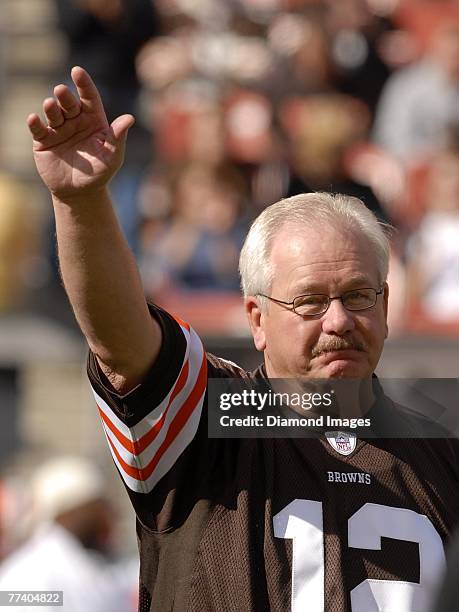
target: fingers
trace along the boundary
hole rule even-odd
[[[64,124],[65,119],[62,110],[59,105],[55,98],[46,98],[43,103],[43,110],[47,120],[49,127],[53,128],[57,128]]]
[[[113,154],[123,155],[128,132],[129,128],[134,124],[134,116],[128,114],[117,117],[110,126],[105,143],[105,147]]]
[[[77,66],[72,69],[71,74],[72,79],[77,89],[81,102],[89,111],[102,114],[105,116],[103,105],[98,91],[94,83],[88,73],[82,68]]]
[[[43,109],[48,126],[35,114],[31,114],[27,119],[27,124],[33,136],[37,140],[43,140],[48,134],[48,128],[56,129],[62,126],[67,119],[74,119],[81,113],[81,106],[80,102],[66,85],[60,84],[54,88],[55,98],[48,98],[43,101]]]
[[[46,125],[45,125],[37,114],[30,114],[27,119],[27,124],[32,135],[34,139],[38,141],[42,140],[46,137],[48,133],[48,129]]]
[[[55,128],[60,127],[66,119],[72,119],[78,116],[81,111],[81,106],[79,101],[66,85],[61,84],[55,87],[54,90],[55,98],[47,98],[43,104],[43,109],[50,127]]]
[[[54,89],[54,93],[56,98],[58,102],[64,118],[67,119],[71,119],[76,117],[80,114],[81,110],[81,106],[79,101],[73,94],[69,88],[65,85],[61,84],[62,85],[57,85]]]
[[[112,122],[111,127],[112,133],[114,138],[116,142],[122,142],[126,138],[128,130],[133,125],[135,120],[133,116],[129,114],[125,114],[117,118]]]
[[[57,130],[69,121],[78,117],[82,111],[90,113],[100,126],[107,121],[102,102],[98,91],[89,74],[82,67],[73,67],[71,74],[79,96],[75,96],[67,85],[61,84],[54,88],[54,97],[46,98],[43,103],[43,109],[46,120],[44,123],[36,114],[29,115],[27,122],[29,128],[35,140],[43,140],[51,133],[50,129]],[[114,136],[114,141],[125,134],[134,121],[132,117],[126,120],[126,115],[116,127],[119,134]]]

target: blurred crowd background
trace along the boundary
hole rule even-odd
[[[433,0],[134,0],[34,0],[32,13],[37,13],[34,36],[20,36],[32,59],[35,39],[41,59],[27,69],[24,49],[14,49],[14,37],[7,29],[20,30],[21,10],[10,3],[10,20],[5,18],[1,60],[4,118],[21,95],[20,109],[34,110],[40,103],[31,83],[49,95],[52,83],[69,80],[69,67],[79,63],[91,72],[102,93],[110,119],[129,111],[138,119],[130,135],[125,165],[111,186],[122,226],[141,268],[148,297],[173,308],[183,305],[198,317],[201,332],[247,333],[239,310],[237,264],[240,247],[250,222],[264,207],[283,197],[314,190],[341,191],[360,197],[381,219],[393,225],[392,300],[391,333],[459,335],[459,3]],[[15,122],[2,139],[0,194],[0,312],[30,304],[38,294],[47,311],[46,293],[58,280],[49,206],[39,217],[35,196],[24,191],[24,177],[36,189],[28,142],[23,137],[13,160],[9,156],[11,138],[17,142],[19,129]],[[57,296],[48,291],[54,309]],[[29,29],[33,30],[33,18],[28,14]]]
[[[128,111],[137,117],[128,140],[125,165],[110,186],[120,221],[140,266],[147,296],[191,322],[215,349],[250,359],[248,332],[239,294],[237,264],[240,248],[251,221],[267,205],[298,192],[322,190],[359,196],[392,230],[392,257],[390,277],[390,336],[382,373],[392,376],[457,376],[459,341],[459,2],[439,0],[2,0],[0,23],[0,359],[1,440],[0,466],[23,486],[34,462],[65,449],[91,457],[112,473],[80,368],[84,352],[59,280],[49,197],[35,175],[25,123],[27,113],[40,109],[42,99],[52,93],[52,84],[69,81],[69,68],[77,63],[89,70],[100,89],[110,119]],[[117,540],[133,550],[133,539],[125,534]],[[111,490],[118,503],[123,494],[113,481]]]

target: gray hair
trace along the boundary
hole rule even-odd
[[[360,199],[346,195],[317,192],[297,195],[281,200],[265,209],[254,221],[249,231],[240,254],[239,267],[242,291],[245,297],[262,293],[269,293],[273,281],[274,271],[270,256],[273,238],[286,223],[308,225],[323,223],[339,228],[344,227],[358,231],[368,239],[374,248],[378,263],[379,279],[381,284],[385,282],[388,274],[390,247],[389,238],[390,226],[379,221]]]

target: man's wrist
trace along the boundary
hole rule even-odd
[[[81,210],[85,208],[93,208],[96,206],[106,205],[106,204],[110,205],[111,202],[107,186],[102,187],[94,190],[73,194],[58,194],[52,193],[52,201],[54,207],[67,207],[77,210]]]

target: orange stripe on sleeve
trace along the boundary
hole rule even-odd
[[[105,414],[98,405],[99,413],[101,418],[123,447],[128,451],[134,454],[140,454],[156,436],[159,432],[164,422],[166,415],[173,400],[183,388],[187,380],[189,369],[189,361],[187,360],[183,366],[170,397],[168,404],[163,414],[156,424],[138,441],[133,441],[122,434],[106,414]]]
[[[161,417],[143,437],[134,443],[135,454],[140,454],[156,437],[162,428],[171,404],[173,400],[184,387],[189,373],[189,360],[187,360],[183,367],[169,400],[168,404]]]
[[[98,407],[99,413],[101,418],[105,424],[116,437],[125,449],[132,453],[135,453],[135,449],[134,444],[131,440],[122,434],[112,422],[107,415],[103,412],[99,406]]]
[[[172,315],[175,321],[180,325],[186,329],[190,332],[190,325],[178,317],[174,315]]]
[[[155,455],[148,465],[141,470],[143,479],[147,479],[153,472],[160,459],[177,436],[188,420],[205,390],[207,382],[207,359],[206,354],[204,351],[199,375],[195,386],[184,404],[170,425],[165,438]]]
[[[207,363],[205,351],[196,384],[187,399],[170,425],[165,438],[158,450],[148,465],[143,468],[134,467],[128,464],[121,456],[112,441],[108,438],[112,451],[121,466],[127,475],[137,480],[145,481],[150,477],[159,462],[161,458],[175,439],[188,420],[205,390],[207,381]]]
[[[126,473],[126,474],[135,479],[140,481],[143,480],[142,475],[142,470],[136,467],[130,465],[124,461],[111,439],[107,436],[112,452],[115,456],[122,468]]]

